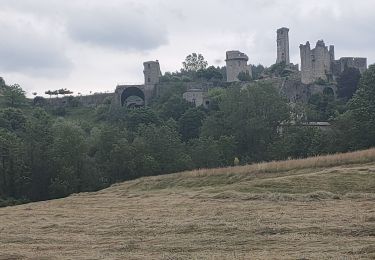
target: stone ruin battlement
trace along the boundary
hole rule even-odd
[[[335,53],[334,46],[330,45],[328,49],[323,40],[319,40],[316,45],[317,46],[313,49],[310,48],[310,44],[308,41],[305,45],[301,44],[300,46],[301,66],[301,79],[302,83],[307,84],[312,84],[318,80],[331,81],[335,80],[346,68],[357,68],[362,74],[367,68],[367,58],[343,57],[338,60],[335,60]]]
[[[251,76],[252,76],[251,66],[247,64],[247,63],[249,59],[247,55],[241,52],[236,50],[231,50],[233,51],[227,51],[226,54],[226,66],[227,82],[234,82],[239,81],[238,76],[241,72],[248,73],[250,77]]]
[[[328,81],[330,79],[331,71],[331,64],[334,60],[334,46],[331,45],[328,49],[323,40],[319,40],[316,45],[312,50],[308,41],[305,45],[301,44],[300,46],[301,66],[301,81],[305,84],[309,84],[314,82],[319,79]]]
[[[247,55],[243,53],[236,50],[232,50],[234,51],[227,51],[226,54],[226,61],[235,60],[241,60],[248,61],[249,59]]]

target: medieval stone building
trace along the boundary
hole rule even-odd
[[[301,66],[301,79],[302,83],[306,84],[310,84],[320,80],[328,81],[332,81],[336,79],[347,67],[356,68],[362,73],[367,69],[367,58],[358,58],[350,57],[340,58],[339,60],[335,60],[334,46],[330,45],[328,49],[323,40],[317,42],[315,49],[310,49],[310,44],[308,41],[305,45],[301,44],[300,46]]]
[[[289,63],[290,65],[289,48],[289,29],[284,27],[277,30],[277,59],[276,63],[281,63],[283,62],[288,65]]]
[[[325,44],[323,40],[317,41],[316,48],[311,49],[309,41],[305,45],[301,44],[300,46],[301,64],[301,81],[305,84],[309,84],[314,82],[319,79],[327,81],[332,77],[331,68],[331,64],[334,60],[334,47],[330,45],[329,49]]]
[[[365,58],[345,57],[343,57],[338,60],[336,60],[331,64],[332,68],[332,71],[334,79],[342,73],[345,69],[346,68],[355,68],[359,70],[361,74],[365,72],[367,68],[367,59]]]
[[[246,63],[249,59],[247,55],[239,51],[235,50],[233,51],[227,51],[226,54],[226,66],[227,82],[234,82],[239,81],[238,76],[241,72],[248,73],[250,77],[251,75],[252,77],[251,66]]]
[[[159,62],[157,61],[149,61],[143,63],[144,67],[143,73],[144,73],[144,85],[117,85],[115,92],[115,102],[123,106],[132,107],[136,107],[143,106],[147,105],[152,98],[156,95],[156,86],[160,81],[161,74]]]
[[[145,84],[153,85],[158,84],[160,80],[161,74],[160,66],[158,60],[154,61],[143,62],[144,68],[144,80]]]

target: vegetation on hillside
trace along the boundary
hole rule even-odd
[[[183,89],[180,80],[184,77],[201,77],[207,80],[222,80],[220,68],[208,67],[197,54],[201,66],[189,68],[191,64],[179,73],[166,73],[165,78],[171,77],[171,88],[165,91],[147,108],[131,109],[115,106],[109,99],[95,109],[82,108],[73,98],[67,107],[52,108],[48,106],[48,100],[40,100],[31,104],[25,97],[23,90],[17,85],[3,87],[0,114],[0,197],[10,201],[32,201],[63,197],[76,192],[97,190],[118,182],[145,176],[156,175],[200,168],[223,167],[235,164],[244,164],[256,162],[296,158],[367,148],[375,145],[375,120],[374,116],[375,66],[372,65],[360,80],[358,89],[347,103],[343,100],[337,103],[329,93],[312,98],[307,106],[299,106],[291,107],[271,84],[256,81],[246,86],[233,84],[227,87],[214,89],[209,92],[212,101],[210,109],[195,107],[182,98]],[[325,131],[303,126],[303,117],[296,116],[303,110],[315,115],[319,119],[330,119],[333,125],[331,130]],[[293,120],[296,125],[288,125]]]

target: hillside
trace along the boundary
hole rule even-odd
[[[227,168],[194,171],[154,177],[149,177],[114,185],[107,189],[93,193],[81,193],[62,199],[33,203],[0,209],[0,259],[331,259],[375,259],[375,149],[353,153]]]

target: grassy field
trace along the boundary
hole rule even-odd
[[[281,162],[275,162],[228,168],[193,171],[162,176],[149,177],[119,184],[98,192],[77,194],[64,199],[34,203],[0,209],[0,259],[375,259],[375,149],[360,152]]]

